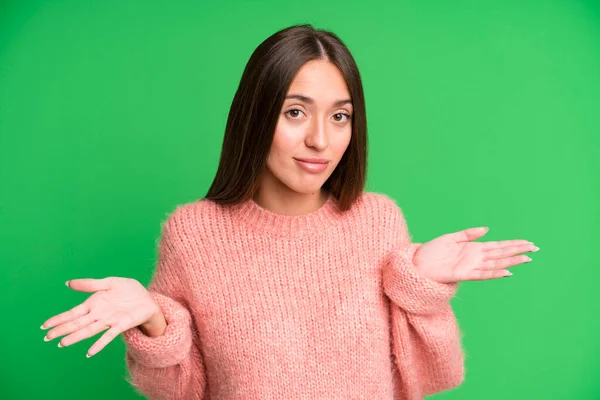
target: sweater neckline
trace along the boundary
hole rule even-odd
[[[284,237],[296,237],[308,235],[318,235],[325,231],[327,227],[334,225],[341,219],[343,214],[340,210],[339,203],[332,194],[328,194],[327,200],[315,211],[306,214],[296,215],[286,215],[273,212],[262,207],[251,198],[250,199],[231,207],[232,216],[234,220],[242,223],[250,230],[254,232],[267,234]]]

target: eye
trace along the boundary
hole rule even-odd
[[[289,115],[292,119],[298,119],[297,117],[301,114],[299,113],[303,113],[302,110],[301,110],[297,108],[293,108],[293,109],[288,110],[285,114]]]
[[[337,122],[345,122],[342,120],[345,116],[346,117],[346,121],[350,119],[351,115],[347,113],[343,112],[345,113],[338,113],[334,114],[334,118],[336,121]],[[336,117],[338,118],[335,118]]]

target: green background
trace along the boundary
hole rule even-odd
[[[352,50],[363,76],[369,121],[369,168],[367,189],[392,195],[404,211],[414,240],[421,242],[471,226],[488,225],[491,231],[481,240],[529,239],[541,248],[530,263],[512,268],[513,278],[463,283],[452,303],[464,335],[467,377],[461,388],[431,397],[442,399],[600,399],[600,300],[598,294],[598,244],[600,88],[600,3],[589,1],[493,1],[301,2],[251,1],[224,2],[82,1],[16,1],[0,1],[0,300],[2,306],[3,360],[0,364],[0,397],[7,399],[74,399],[139,398],[125,381],[124,346],[120,337],[90,360],[84,354],[98,336],[62,349],[42,340],[41,322],[82,302],[89,295],[65,288],[64,280],[83,277],[128,276],[147,284],[152,274],[160,223],[175,206],[204,196],[216,171],[227,113],[247,59],[259,43],[274,32],[295,23],[310,23],[336,32]]]

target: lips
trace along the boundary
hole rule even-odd
[[[320,158],[294,158],[297,164],[303,169],[309,172],[314,173],[318,173],[322,172],[326,170],[328,165],[328,160]]]
[[[295,158],[296,160],[308,163],[317,164],[327,164],[328,162],[328,160],[323,158]]]

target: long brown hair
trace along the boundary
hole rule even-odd
[[[289,26],[275,33],[262,42],[254,51],[245,68],[231,105],[226,126],[219,165],[214,180],[205,197],[220,204],[236,204],[250,199],[259,188],[261,175],[266,163],[281,108],[292,81],[301,67],[311,60],[324,59],[334,64],[344,77],[351,96],[353,108],[351,140],[341,160],[322,188],[331,194],[338,200],[340,208],[345,211],[350,208],[364,190],[366,175],[367,151],[367,128],[365,104],[362,83],[357,65],[349,50],[339,37],[327,30],[317,30],[309,24]]]

